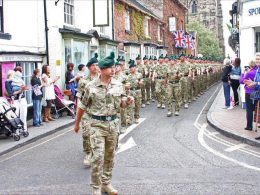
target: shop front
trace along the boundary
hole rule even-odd
[[[0,78],[1,82],[0,89],[0,96],[4,96],[6,95],[5,86],[5,82],[7,77],[7,73],[9,70],[13,70],[16,66],[21,66],[23,69],[23,81],[24,79],[26,85],[30,87],[30,80],[34,70],[37,68],[41,68],[43,60],[44,55],[35,53],[25,52],[0,52]],[[27,90],[29,91],[26,91],[26,98],[29,106],[33,105],[32,104],[31,94],[31,90]]]
[[[156,56],[157,58],[157,47],[158,45],[154,43],[144,43],[143,45],[144,47],[143,46],[144,50],[144,53],[143,51],[144,55],[146,55],[149,59],[150,57],[154,57]]]

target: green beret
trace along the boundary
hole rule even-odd
[[[170,59],[170,57],[166,54],[164,58],[165,59]]]
[[[147,56],[145,55],[143,58],[143,60],[148,60]]]
[[[93,64],[98,63],[97,57],[98,59],[98,55],[99,54],[95,53],[93,58],[91,58],[88,62],[86,66],[88,67],[92,65]]]
[[[135,67],[136,66],[135,61],[130,59],[129,63],[128,61],[129,67],[130,68]]]
[[[114,61],[115,55],[115,54],[116,53],[112,52],[111,51],[110,56],[104,58],[99,61],[98,65],[100,69],[103,69],[108,68],[114,65],[115,63],[115,59]]]
[[[120,60],[118,61],[122,61],[125,62],[124,56],[121,56]]]
[[[141,58],[139,54],[136,58],[136,60],[141,60]]]
[[[150,56],[149,60],[153,60],[153,58],[154,57]]]
[[[157,60],[157,57],[155,55],[153,60]]]
[[[159,59],[164,59],[163,55],[162,53],[159,57]]]

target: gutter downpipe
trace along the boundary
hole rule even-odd
[[[48,32],[49,28],[48,30],[47,19],[47,11],[46,0],[43,0],[44,6],[44,16],[45,30],[45,37],[46,51],[47,63],[49,66],[49,52],[48,37]]]

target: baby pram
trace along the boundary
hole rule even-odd
[[[76,107],[74,102],[69,100],[66,100],[63,95],[60,89],[57,85],[54,85],[54,89],[56,98],[55,97],[54,104],[54,118],[57,119],[62,116],[63,112],[66,111],[73,117],[71,118],[75,118],[75,107]]]
[[[7,99],[3,97],[0,97],[0,134],[3,134],[7,136],[13,136],[13,137],[15,141],[19,141],[20,139],[20,135],[22,135],[25,137],[26,137],[30,134],[29,133],[28,131],[24,129],[24,125],[20,118],[17,116],[15,112],[16,108],[11,106]]]

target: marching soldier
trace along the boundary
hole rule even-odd
[[[119,192],[111,185],[112,173],[114,162],[115,151],[117,144],[120,124],[117,115],[119,111],[120,107],[126,107],[133,103],[133,98],[125,96],[122,84],[113,78],[115,71],[114,53],[112,51],[109,57],[100,60],[98,64],[100,68],[100,75],[97,79],[93,80],[86,85],[78,103],[76,119],[74,129],[76,133],[80,130],[79,125],[81,118],[86,110],[88,110],[90,119],[89,124],[90,130],[91,154],[91,177],[92,195],[101,195],[101,191],[105,192],[110,195],[115,195]]]
[[[90,156],[91,152],[90,139],[89,119],[90,119],[88,112],[85,112],[81,120],[82,131],[83,145],[83,149],[86,154],[84,159],[83,162],[83,163],[86,167],[90,167]],[[79,82],[76,95],[79,101],[82,97],[83,92],[84,94],[84,89],[87,84],[91,81],[98,77],[98,74],[96,66],[98,62],[97,57],[98,59],[98,55],[96,53],[95,56],[89,60],[86,66],[88,67],[89,73],[85,78],[81,78],[79,81]]]
[[[138,123],[139,123],[140,114],[141,102],[142,95],[141,94],[141,87],[144,85],[141,73],[139,73],[136,69],[136,65],[134,60],[130,60],[129,63],[129,74],[126,80],[126,90],[129,90],[130,88],[130,94],[133,98],[134,96],[134,107],[130,107],[128,108],[128,112],[130,123],[131,125],[133,122]],[[133,120],[134,118],[134,121]]]
[[[155,102],[156,96],[155,88],[156,82],[156,80],[153,80],[151,77],[151,88],[152,102]],[[156,56],[155,56],[152,63],[151,68],[151,76],[152,78],[154,73],[156,66],[157,68],[157,62],[158,64],[157,60]]]
[[[181,97],[180,84],[180,73],[175,61],[174,60],[171,60],[170,65],[167,71],[167,95],[168,111],[167,115],[168,117],[172,116],[173,110],[173,96],[175,99],[175,116],[178,116],[179,114]]]
[[[153,76],[153,81],[156,77],[156,84],[155,89],[156,87],[156,94],[158,103],[157,108],[161,108],[163,109],[165,108],[166,98],[166,83],[167,67],[164,63],[164,58],[162,54],[159,58],[159,64],[155,69]]]
[[[144,109],[145,105],[145,104],[150,105],[151,95],[151,66],[149,65],[149,61],[147,57],[148,56],[144,56],[143,60],[144,64],[141,67],[139,71],[142,75],[144,82],[144,86],[143,91],[141,88],[142,96],[142,106]]]

